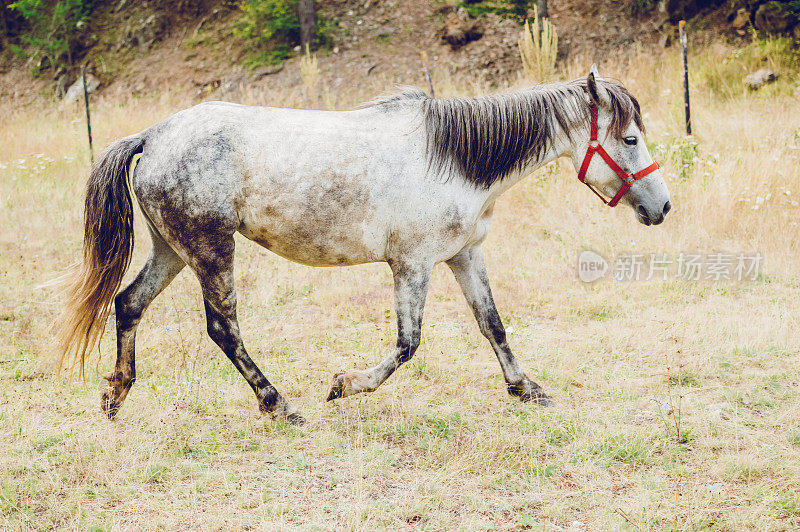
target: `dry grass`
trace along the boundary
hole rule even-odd
[[[184,271],[147,312],[138,333],[138,381],[115,423],[99,412],[99,379],[91,370],[86,385],[54,373],[47,326],[59,307],[59,297],[37,286],[80,254],[82,192],[88,161],[81,110],[15,110],[0,126],[0,270],[0,528],[371,529],[665,529],[788,530],[800,527],[800,375],[798,231],[798,99],[791,97],[791,78],[765,94],[716,96],[701,79],[693,98],[697,146],[682,138],[678,57],[635,54],[600,69],[621,79],[641,98],[654,148],[660,151],[676,207],[661,227],[641,227],[628,209],[607,209],[576,181],[573,169],[555,163],[522,182],[499,201],[493,231],[485,246],[496,299],[509,331],[510,343],[532,376],[550,392],[557,405],[544,411],[515,402],[506,394],[499,369],[446,267],[436,267],[427,304],[422,345],[416,357],[375,393],[329,404],[322,401],[331,373],[347,368],[363,368],[383,358],[394,341],[390,273],[385,265],[319,270],[290,263],[240,239],[237,266],[241,327],[252,357],[311,421],[300,429],[260,417],[248,387],[206,335],[198,283]],[[585,247],[612,257],[624,252],[759,251],[766,257],[763,273],[751,282],[578,282],[574,260]],[[185,105],[168,95],[151,101],[100,102],[94,111],[97,145],[139,130]],[[299,90],[245,96],[246,101],[308,106]],[[336,94],[340,107],[367,99],[390,85],[377,79],[353,94]],[[467,81],[449,77],[439,90],[445,94],[481,92]],[[132,277],[148,251],[140,219]],[[103,340],[101,370],[113,365],[113,333]],[[730,49],[706,50],[707,66],[732,55]],[[662,406],[680,402],[680,431]],[[588,66],[575,64],[565,75],[582,75]]]

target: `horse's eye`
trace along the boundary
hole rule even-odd
[[[630,146],[633,146],[637,144],[637,138],[634,136],[630,136],[623,138],[624,143]]]

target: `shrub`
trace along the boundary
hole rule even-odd
[[[245,58],[245,64],[253,68],[266,64],[276,64],[290,56],[292,46],[300,43],[300,24],[298,16],[298,0],[242,0],[239,4],[242,16],[234,30],[234,36],[249,41],[251,51]],[[317,21],[315,46],[329,44],[333,26],[318,14]]]
[[[264,44],[269,43],[275,39],[298,43],[300,36],[300,26],[297,14],[297,0],[243,0],[239,5],[243,15],[234,31],[235,36],[248,40],[254,41],[255,44]]]
[[[538,11],[534,7],[534,17],[532,21],[526,21],[522,31],[518,46],[524,70],[528,78],[540,83],[547,81],[554,74],[558,48],[558,36],[554,26],[550,23],[549,19],[539,20]],[[542,32],[540,36],[538,29],[540,21],[542,25]]]
[[[528,18],[528,10],[536,4],[536,0],[484,0],[479,2],[460,2],[458,7],[463,7],[474,17],[482,17],[488,14],[495,14],[504,18],[512,18],[522,23]]]
[[[38,75],[40,69],[49,65],[58,66],[71,66],[74,60],[73,45],[74,36],[80,25],[86,22],[93,6],[93,0],[18,0],[7,7],[24,17],[28,27],[27,31],[21,32],[19,36],[22,46],[11,47],[17,55],[39,61],[33,72]]]

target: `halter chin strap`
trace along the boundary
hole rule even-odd
[[[634,182],[650,174],[660,167],[658,163],[654,162],[650,165],[636,173],[629,174],[622,169],[607,152],[598,141],[598,107],[592,104],[591,109],[592,119],[591,117],[590,141],[587,151],[578,174],[578,179],[583,183],[607,205],[610,207],[616,206],[620,200],[630,188]],[[607,200],[590,184],[585,181],[587,171],[592,158],[595,153],[598,153],[610,168],[619,176],[622,181],[622,185],[611,200]]]

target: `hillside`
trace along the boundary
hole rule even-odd
[[[135,2],[127,0],[100,1],[96,5],[85,23],[76,33],[72,69],[45,68],[37,78],[30,74],[33,66],[11,53],[10,46],[21,37],[10,30],[6,32],[0,66],[0,98],[19,106],[50,97],[76,80],[80,64],[87,61],[100,82],[100,94],[115,98],[170,92],[197,99],[207,98],[236,99],[241,89],[253,90],[302,85],[298,68],[282,68],[284,64],[253,69],[245,66],[251,46],[233,31],[243,14],[234,2],[207,0],[197,2],[166,0]],[[493,86],[517,77],[521,65],[516,45],[520,30],[517,22],[492,15],[476,18],[454,2],[407,0],[373,1],[323,0],[318,2],[320,15],[327,25],[328,42],[318,50],[320,76],[330,90],[361,85],[378,76],[386,83],[422,84],[420,52],[425,51],[436,82],[459,73]],[[594,2],[578,0],[550,0],[550,16],[559,34],[559,54],[562,60],[603,61],[634,46],[657,48],[673,42],[676,19],[689,16],[692,39],[701,42],[717,39],[742,39],[734,26],[738,3],[712,2],[625,0]],[[470,42],[449,44],[442,36],[449,32],[470,32]],[[756,2],[738,2],[748,6],[747,22],[755,24]],[[286,64],[296,62],[300,54],[296,47]]]

